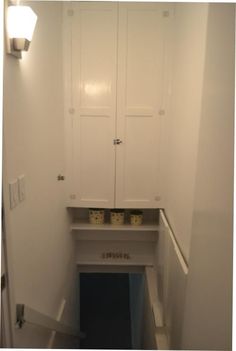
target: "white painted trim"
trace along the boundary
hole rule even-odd
[[[10,312],[10,305],[9,288],[8,283],[9,277],[7,269],[6,260],[6,250],[5,243],[3,238],[5,234],[5,229],[3,224],[2,234],[1,245],[1,251],[0,249],[1,255],[1,279],[4,275],[5,277],[5,286],[4,288],[1,284],[1,312],[0,325],[1,329],[0,342],[2,348],[11,348],[13,347],[12,336],[11,319]]]
[[[85,265],[78,265],[77,268],[78,272],[81,273],[144,273],[144,266],[140,266],[114,265],[103,265],[99,264],[89,265],[83,264]]]
[[[155,232],[160,230],[159,226],[155,223],[145,223],[139,226],[137,224],[137,226],[129,224],[115,225],[109,223],[99,224],[91,224],[87,222],[76,222],[71,224],[71,230],[93,230],[120,231],[153,231]]]
[[[169,350],[169,344],[167,336],[167,332],[165,327],[160,327],[162,328],[157,328],[156,333],[156,341],[159,350]]]
[[[162,327],[164,326],[163,317],[163,309],[160,302],[158,295],[157,286],[158,282],[157,281],[157,273],[154,268],[155,267],[145,267],[145,271],[150,300],[154,318],[156,328],[158,327]]]
[[[65,309],[66,301],[65,299],[62,299],[58,312],[56,320],[59,322],[61,321],[63,314]],[[52,331],[51,334],[47,347],[48,348],[53,348],[53,346],[56,334],[56,331]]]
[[[80,332],[79,328],[73,327],[69,325],[67,325],[56,320],[47,315],[41,313],[33,309],[26,305],[22,304],[18,304],[16,305],[17,311],[17,323],[20,328],[25,324],[23,323],[27,323],[39,326],[43,328],[56,331],[66,335],[69,335],[80,338],[84,336],[84,335],[85,334]]]
[[[73,229],[73,237],[74,237],[76,241],[101,241],[105,242],[116,241],[122,241],[149,242],[153,242],[153,243],[157,242],[157,231],[144,231],[146,230],[132,231],[130,230],[128,233],[123,230],[118,231],[118,229],[113,231],[111,227],[110,231],[106,228],[103,232],[101,228],[98,234],[98,231],[93,229],[91,230],[87,230]]]
[[[89,265],[96,266],[115,266],[132,267],[138,267],[153,266],[153,262],[148,262],[148,260],[150,261],[149,257],[146,255],[146,256],[139,260],[137,258],[133,260],[125,261],[121,261],[109,260],[105,261],[99,260],[90,260],[85,257],[84,258],[80,256],[80,260],[77,260],[76,263],[79,266],[91,266]]]
[[[153,319],[155,326],[155,336],[157,347],[157,349],[162,350],[169,350],[168,335],[166,328],[164,324],[163,313],[163,307],[159,299],[157,285],[158,285],[157,278],[157,273],[154,267],[152,266],[146,266],[145,269],[145,274],[147,285],[147,286],[151,308],[153,312]]]
[[[166,218],[164,211],[161,208],[160,211],[161,218],[164,224],[166,231],[169,235],[171,239],[174,246],[175,251],[181,266],[184,273],[185,274],[187,275],[188,273],[188,266],[183,256],[176,239],[174,234]]]

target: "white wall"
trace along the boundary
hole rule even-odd
[[[186,292],[187,297],[183,338],[183,348],[187,349],[222,350],[231,349],[232,284],[233,216],[233,159],[234,137],[234,43],[235,23],[234,4],[209,4],[209,11],[207,37],[206,58],[203,91],[203,103],[202,107],[196,181],[192,234],[190,254],[188,283]]]
[[[68,322],[74,320],[74,298],[73,294],[75,281],[74,247],[69,231],[69,219],[65,209],[64,182],[57,182],[57,175],[64,172],[64,138],[62,64],[62,42],[61,37],[62,15],[62,4],[58,2],[48,2],[34,3],[30,2],[31,6],[38,15],[38,21],[29,52],[25,54],[23,60],[18,60],[11,56],[5,54],[4,61],[4,166],[5,177],[4,190],[5,196],[4,201],[6,216],[9,257],[14,277],[14,293],[16,302],[24,303],[37,310],[56,318],[63,298],[67,300],[65,318]],[[8,182],[22,174],[26,177],[26,200],[10,211],[9,204]],[[18,348],[31,345],[22,345],[18,338]]]
[[[201,109],[201,97],[203,77],[206,32],[208,4],[204,4],[184,3],[175,5],[173,24],[172,71],[172,88],[169,114],[167,123],[168,143],[168,148],[166,170],[166,190],[165,209],[168,218],[186,259],[188,260],[190,243],[194,193],[198,140],[199,124]]]

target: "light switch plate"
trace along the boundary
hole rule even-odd
[[[18,188],[18,183],[17,179],[12,180],[14,181],[9,182],[9,187],[10,203],[10,207],[11,209],[15,208],[18,204],[19,203]]]
[[[21,202],[25,200],[25,177],[24,175],[20,175],[18,178],[18,187],[19,201]]]

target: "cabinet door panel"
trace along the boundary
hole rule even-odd
[[[115,134],[116,94],[117,35],[117,5],[110,3],[92,3],[72,2],[69,6],[69,17],[71,32],[71,52],[67,54],[71,71],[71,94],[69,103],[73,109],[72,123],[67,127],[68,133],[68,139],[72,137],[72,141],[66,142],[69,146],[70,160],[68,179],[68,194],[69,206],[90,207],[114,207],[115,151],[113,141]]]
[[[158,159],[158,151],[156,147],[156,140],[159,136],[154,128],[153,117],[151,116],[126,116],[125,135],[125,139],[124,144],[119,147],[123,149],[123,168],[122,191],[125,196],[126,205],[134,206],[134,203],[139,203],[141,207],[149,206],[149,199],[154,197],[153,192],[153,185],[157,181],[156,177],[157,171],[157,163],[152,161]],[[117,198],[120,194],[117,190]],[[152,157],[147,157],[147,155],[151,155]]]
[[[77,148],[77,153],[79,161],[75,163],[75,172],[78,177],[79,182],[79,186],[80,201],[85,203],[89,206],[94,206],[94,203],[102,205],[106,203],[110,196],[110,189],[112,189],[112,196],[114,183],[113,179],[114,175],[111,174],[110,167],[111,150],[115,147],[111,146],[110,129],[109,123],[107,121],[108,117],[105,116],[95,117],[81,117],[78,121],[80,125],[75,127],[75,131],[79,129],[80,133],[75,138],[75,144]],[[115,166],[113,162],[112,166],[113,170]]]
[[[118,145],[116,152],[117,156],[116,197],[116,207],[133,207],[148,208],[159,207],[160,194],[159,187],[160,117],[158,113],[162,106],[163,74],[163,63],[164,29],[163,4],[148,3],[150,4],[132,3],[134,4],[120,4],[119,11],[118,67],[117,130],[117,137],[122,140],[122,144]]]

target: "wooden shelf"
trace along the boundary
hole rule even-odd
[[[129,224],[129,212],[126,212],[125,221],[124,225],[114,225],[109,222],[110,218],[109,210],[105,210],[105,223],[100,225],[89,224],[89,213],[87,208],[83,209],[76,209],[72,211],[72,222],[70,227],[72,236],[75,241],[77,258],[76,263],[80,266],[87,266],[94,267],[98,265],[105,270],[112,266],[116,266],[119,271],[125,270],[130,271],[137,270],[137,266],[140,269],[145,266],[154,264],[154,255],[159,233],[162,229],[158,224],[158,214],[156,210],[143,210],[143,224],[139,226]]]
[[[109,223],[105,223],[100,225],[97,225],[91,224],[87,222],[76,222],[71,224],[71,231],[80,231],[84,230],[89,231],[134,231],[148,231],[157,232],[159,229],[159,225],[158,225],[154,223],[143,223],[145,224],[139,226],[135,226],[130,224],[117,225],[113,225]]]
[[[123,231],[122,232],[116,231],[103,231],[105,232],[100,231],[96,231],[92,230],[94,231],[75,231],[75,239],[77,240],[90,241],[134,241],[138,242],[142,241],[155,242],[157,241],[157,234],[158,233],[149,231],[150,232],[136,231],[132,231],[134,232],[129,231],[128,233]]]

